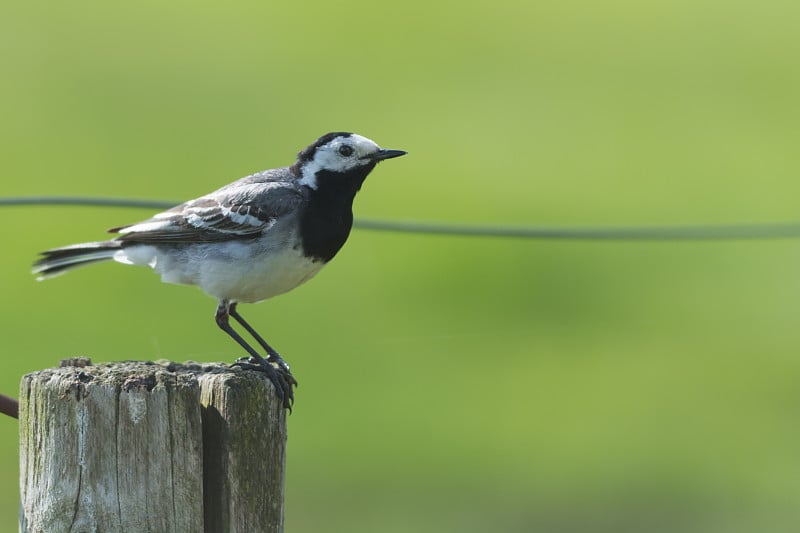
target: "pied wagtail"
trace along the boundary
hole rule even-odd
[[[348,237],[353,222],[352,203],[363,182],[379,161],[404,155],[405,151],[383,149],[371,140],[353,133],[333,132],[325,135],[300,152],[293,166],[267,170],[245,177],[202,197],[186,202],[139,223],[113,228],[108,232],[120,234],[111,240],[78,244],[44,251],[32,270],[41,279],[45,279],[82,265],[112,259],[120,263],[149,266],[159,273],[164,282],[195,285],[219,300],[215,317],[217,325],[241,345],[250,355],[248,362],[237,362],[240,366],[263,371],[268,375],[285,407],[290,408],[293,398],[293,386],[297,384],[284,360],[239,314],[237,303],[255,303],[291,290],[313,277],[338,252]],[[233,317],[266,351],[265,359],[230,326],[228,317]]]

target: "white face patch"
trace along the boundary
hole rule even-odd
[[[378,151],[380,147],[373,141],[365,137],[355,134],[345,137],[337,137],[328,143],[317,148],[312,159],[304,164],[302,168],[302,176],[298,183],[315,189],[318,187],[316,173],[323,170],[343,173],[358,167],[369,164],[371,160],[363,158]]]

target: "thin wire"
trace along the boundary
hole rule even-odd
[[[778,223],[742,225],[702,225],[637,227],[617,226],[582,227],[527,227],[456,225],[415,222],[405,222],[360,220],[354,225],[361,229],[456,236],[518,238],[560,240],[648,241],[727,240],[784,239],[800,237],[800,223]]]
[[[75,206],[112,207],[167,209],[179,204],[181,202],[175,202],[156,200],[85,197],[41,196],[33,197],[14,197],[0,198],[0,207],[9,206],[39,206],[52,205]]]
[[[406,221],[383,221],[359,219],[354,224],[358,229],[393,232],[453,236],[568,240],[669,241],[786,239],[800,238],[800,222],[749,224],[661,226],[539,227],[461,225]],[[38,197],[22,197],[0,198],[0,206],[43,206],[48,205],[113,207],[167,209],[180,203],[160,200],[82,197],[42,196]]]

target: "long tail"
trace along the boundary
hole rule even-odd
[[[122,248],[120,241],[110,240],[108,241],[84,243],[48,250],[41,253],[42,257],[34,263],[32,272],[38,275],[37,279],[41,280],[56,276],[74,268],[93,263],[112,259],[117,251]]]

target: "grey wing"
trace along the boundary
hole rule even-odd
[[[297,209],[304,198],[303,192],[293,184],[276,182],[264,183],[250,183],[241,181],[203,197],[184,203],[142,222],[110,229],[109,232],[121,234],[114,240],[131,243],[188,243],[211,242],[253,238],[270,229],[279,218]]]

